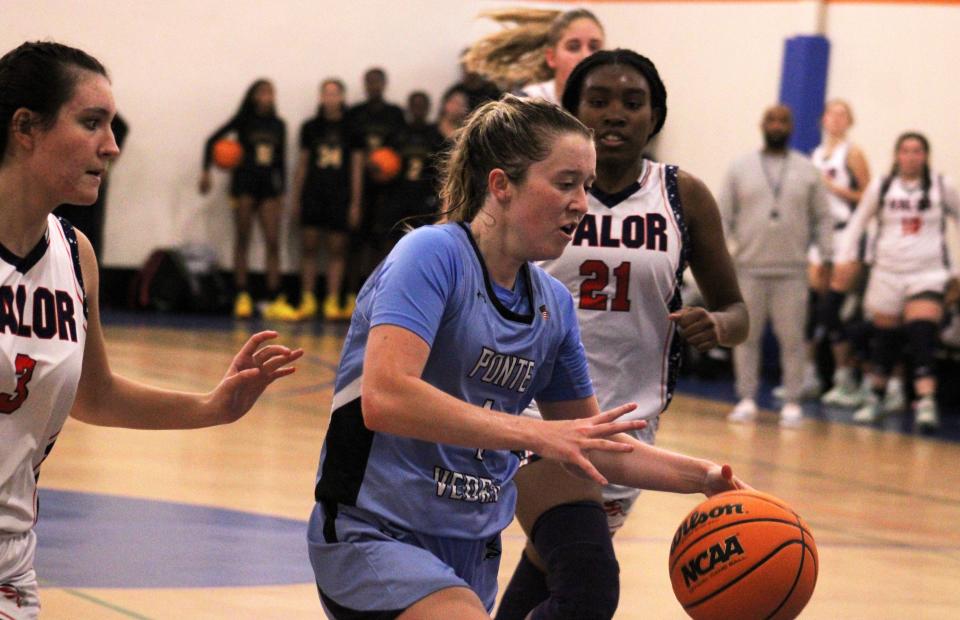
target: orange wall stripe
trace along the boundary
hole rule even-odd
[[[608,4],[619,3],[626,4],[633,3],[637,4],[646,3],[674,4],[693,3],[734,3],[738,4],[755,3],[795,3],[806,0],[533,0],[541,1],[559,2],[573,4]],[[828,4],[861,4],[868,5],[872,4],[937,5],[951,5],[960,6],[960,0],[824,0]]]

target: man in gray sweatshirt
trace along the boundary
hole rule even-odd
[[[765,145],[763,149],[743,156],[732,165],[719,196],[719,206],[728,242],[750,318],[749,339],[734,349],[736,388],[740,400],[727,419],[736,422],[752,422],[756,416],[755,396],[758,388],[761,346],[765,324],[769,318],[779,343],[784,390],[784,404],[780,414],[780,426],[795,427],[802,423],[800,399],[806,355],[803,334],[807,308],[807,252],[810,245],[817,245],[825,263],[831,259],[833,227],[825,188],[816,167],[802,154],[788,148],[793,127],[792,114],[787,106],[777,105],[766,110],[761,124]]]

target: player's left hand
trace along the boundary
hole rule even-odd
[[[714,315],[702,307],[692,307],[684,306],[679,310],[668,315],[668,318],[676,324],[682,337],[690,344],[703,353],[719,345],[722,340],[721,328]]]
[[[708,497],[727,491],[733,490],[744,489],[751,490],[752,488],[741,480],[733,475],[731,465],[713,465],[708,471],[704,479],[704,484],[702,492]]]
[[[210,409],[210,416],[218,423],[227,423],[235,421],[247,413],[269,384],[277,379],[295,373],[295,367],[287,365],[303,356],[303,349],[292,350],[285,346],[275,344],[261,347],[263,343],[277,337],[278,333],[274,331],[263,331],[251,336],[236,355],[221,382],[208,397],[207,405]]]

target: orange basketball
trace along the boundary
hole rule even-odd
[[[371,176],[373,180],[379,183],[385,183],[391,181],[397,177],[401,170],[402,162],[400,155],[393,149],[389,147],[381,147],[372,151],[368,157],[368,162]]]
[[[718,494],[706,500],[690,513],[677,530],[672,542],[669,560],[670,577],[675,595],[688,614],[696,620],[749,619],[792,619],[798,615],[812,596],[818,573],[818,552],[808,525],[781,499],[756,491],[738,490]]]
[[[213,161],[219,168],[228,170],[237,167],[241,162],[243,158],[243,149],[241,145],[238,141],[226,138],[217,141],[214,145],[212,155]]]

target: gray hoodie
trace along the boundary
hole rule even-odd
[[[725,233],[737,271],[755,276],[802,276],[806,271],[808,247],[817,245],[824,261],[830,261],[833,251],[832,239],[834,224],[831,218],[826,189],[819,172],[809,160],[799,152],[790,150],[785,157],[768,155],[760,151],[750,153],[737,160],[731,167],[719,196],[719,206]]]

